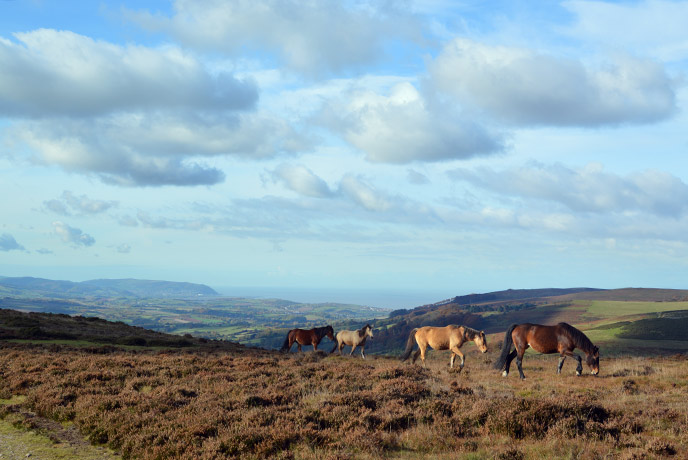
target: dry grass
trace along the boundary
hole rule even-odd
[[[688,363],[683,356],[668,358],[618,358],[603,360],[601,376],[574,377],[574,364],[567,362],[561,375],[555,373],[557,357],[528,356],[523,363],[528,380],[521,382],[514,373],[504,380],[491,366],[493,354],[480,355],[469,347],[464,372],[449,372],[447,353],[430,352],[427,369],[388,358],[357,359],[313,353],[283,355],[273,352],[189,351],[139,352],[111,350],[103,355],[92,350],[0,345],[0,400],[23,395],[21,406],[53,420],[73,422],[94,444],[104,444],[122,453],[124,458],[157,459],[177,458],[202,459],[226,458],[339,459],[395,458],[538,459],[614,459],[688,458]]]

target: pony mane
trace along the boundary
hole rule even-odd
[[[588,352],[592,352],[594,348],[593,344],[587,336],[582,332],[576,328],[572,326],[567,323],[562,322],[558,325],[563,328],[564,328],[574,342],[576,347],[587,353]]]
[[[359,337],[364,337],[366,334],[366,329],[373,329],[371,328],[373,327],[368,324],[367,323],[364,327],[356,331]]]
[[[480,335],[480,331],[474,329],[467,326],[460,326],[464,328],[464,333],[465,337],[471,340],[475,338],[476,336]]]

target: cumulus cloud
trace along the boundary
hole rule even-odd
[[[65,190],[59,199],[48,200],[44,202],[44,206],[48,209],[56,213],[63,215],[71,215],[73,211],[79,214],[96,214],[104,212],[118,204],[116,201],[112,201],[94,200],[85,195],[76,196],[70,191]]]
[[[174,14],[170,17],[143,12],[128,12],[129,17],[147,29],[165,32],[189,46],[236,55],[242,48],[266,51],[275,55],[291,69],[310,75],[318,75],[329,72],[340,72],[370,63],[383,54],[383,46],[390,39],[419,37],[419,31],[412,18],[388,2],[368,2],[360,4],[346,2],[283,0],[241,0],[229,2],[218,0],[177,0],[174,4]]]
[[[315,174],[309,169],[302,165],[297,165],[281,164],[275,170],[270,173],[274,181],[284,184],[288,189],[305,196],[320,198],[331,197],[333,194],[326,182]]]
[[[367,160],[378,163],[404,164],[416,161],[442,161],[467,158],[497,152],[503,148],[500,137],[462,116],[450,107],[435,101],[428,101],[411,83],[401,83],[394,86],[388,96],[370,92],[360,92],[352,95],[344,102],[335,105],[322,117],[330,128],[341,133],[346,140],[359,149],[365,152]]]
[[[3,233],[0,237],[0,251],[5,251],[5,252],[13,250],[26,250],[23,246],[18,243],[12,235],[7,233]]]
[[[66,171],[93,175],[108,183],[125,186],[196,185],[212,185],[223,181],[226,175],[218,169],[203,163],[203,156],[234,155],[257,159],[305,151],[311,148],[312,140],[298,132],[286,121],[273,115],[253,111],[259,93],[252,79],[240,80],[226,73],[211,70],[192,55],[173,46],[154,48],[115,45],[69,32],[43,29],[15,35],[18,43],[0,37],[0,68],[13,69],[0,75],[0,115],[15,117],[6,130],[6,138],[15,145],[24,147],[33,154],[32,160],[37,163],[59,166]],[[63,215],[67,210],[54,201],[46,206]]]
[[[60,221],[56,221],[52,223],[55,234],[58,235],[63,242],[77,246],[91,246],[95,243],[95,239],[78,228],[74,228]]]
[[[664,217],[678,218],[685,215],[688,210],[688,185],[678,178],[668,173],[655,170],[646,170],[623,176],[604,171],[600,164],[592,164],[580,169],[574,169],[561,165],[548,166],[540,164],[532,164],[527,166],[497,171],[487,168],[474,170],[458,169],[448,172],[449,176],[455,180],[465,181],[481,188],[505,195],[559,203],[576,212],[597,213],[611,213],[642,212]]]
[[[510,123],[528,125],[591,126],[654,122],[671,116],[675,110],[675,83],[656,62],[626,57],[599,68],[586,67],[579,61],[537,53],[526,49],[485,45],[464,39],[456,39],[448,44],[437,58],[429,64],[431,79],[437,89],[458,98],[461,103],[476,107],[496,118]]]
[[[204,165],[198,158],[222,155],[234,155],[249,158],[264,159],[280,154],[292,154],[309,150],[313,143],[308,137],[300,134],[284,121],[267,115],[247,114],[236,116],[201,117],[194,114],[168,114],[126,113],[91,119],[70,119],[28,120],[16,123],[7,131],[13,139],[26,145],[35,153],[34,162],[57,165],[68,171],[95,175],[109,183],[131,186],[181,185],[209,185],[224,181],[225,174],[216,168]]]
[[[19,44],[0,37],[0,67],[6,70],[0,78],[0,114],[41,117],[50,116],[91,116],[125,110],[192,108],[198,110],[223,111],[252,108],[257,98],[257,90],[253,81],[241,81],[228,74],[211,74],[197,59],[175,47],[151,48],[131,45],[124,47],[96,40],[67,31],[42,29],[14,35]]]

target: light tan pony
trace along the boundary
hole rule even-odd
[[[487,344],[484,331],[478,331],[467,326],[450,325],[443,327],[433,327],[429,326],[413,329],[410,334],[407,343],[406,349],[401,358],[402,362],[408,359],[413,350],[415,343],[417,343],[419,348],[413,356],[413,364],[417,359],[419,355],[425,368],[425,358],[426,350],[428,346],[436,350],[450,350],[452,353],[450,363],[450,368],[453,368],[454,362],[457,355],[461,358],[460,369],[463,369],[465,361],[464,355],[459,349],[466,341],[473,341],[481,352],[485,353],[487,350]]]
[[[364,349],[366,341],[368,337],[373,338],[373,334],[372,327],[368,324],[361,329],[354,331],[342,330],[336,334],[336,339],[337,343],[330,353],[333,353],[338,347],[340,356],[342,355],[342,350],[346,345],[351,346],[350,356],[353,355],[354,350],[359,346],[361,347],[361,356],[365,359]]]

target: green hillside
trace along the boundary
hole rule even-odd
[[[688,310],[688,290],[638,289],[621,289],[616,290],[583,290],[562,295],[542,296],[543,290],[519,290],[516,300],[508,300],[503,291],[491,301],[486,299],[491,296],[473,297],[481,302],[461,304],[441,302],[408,310],[395,310],[387,318],[374,321],[376,336],[374,341],[366,347],[371,353],[399,354],[404,347],[411,329],[422,326],[440,326],[448,324],[463,324],[487,332],[489,341],[496,343],[502,340],[503,333],[511,324],[524,323],[554,324],[566,321],[582,330],[606,351],[613,353],[633,352],[639,350],[654,353],[670,353],[688,350],[688,327],[681,327]]]

